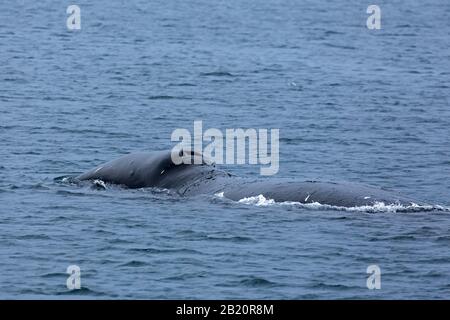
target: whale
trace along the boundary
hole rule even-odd
[[[206,194],[219,195],[231,200],[237,201],[247,198],[263,196],[276,202],[297,202],[302,204],[315,203],[325,205],[349,208],[349,207],[372,206],[377,204],[409,206],[421,206],[426,204],[395,192],[381,188],[362,184],[343,182],[300,181],[288,178],[251,178],[241,177],[222,170],[199,153],[189,150],[183,150],[177,151],[182,158],[192,160],[196,157],[200,157],[201,161],[186,161],[176,164],[172,159],[173,150],[166,150],[162,151],[131,153],[100,165],[76,177],[77,181],[85,181],[89,180],[120,185],[127,188],[155,188],[172,190],[183,196]]]

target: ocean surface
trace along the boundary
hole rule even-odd
[[[446,0],[414,1],[375,1],[381,8],[381,31],[366,28],[367,4],[359,1],[236,1],[85,1],[1,1],[0,6],[0,298],[73,299],[123,298],[128,299],[443,299],[450,299],[450,3]],[[57,177],[75,175],[129,152],[171,149],[170,134],[177,128],[193,129],[193,120],[202,120],[204,128],[280,128],[280,177],[308,180],[357,182],[387,188],[440,207],[442,210],[410,211],[393,208],[340,210],[326,207],[281,204],[258,201],[232,202],[216,196],[181,197],[163,190],[127,189],[107,185],[106,190],[62,182]],[[67,6],[76,3],[81,9],[81,30],[69,31],[66,26]],[[81,289],[70,291],[66,286],[68,265],[81,267]],[[220,167],[241,176],[259,177],[259,165],[229,165]],[[369,290],[366,285],[368,265],[377,265],[381,270],[381,289]]]

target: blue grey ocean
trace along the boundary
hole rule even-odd
[[[299,180],[348,181],[384,187],[447,209],[450,204],[450,4],[447,0],[413,1],[375,1],[381,9],[381,30],[369,30],[366,25],[368,3],[357,1],[236,1],[84,1],[1,1],[0,6],[0,298],[72,299],[77,298],[181,298],[372,299],[450,298],[450,212],[443,210],[404,212],[400,210],[338,210],[317,206],[232,202],[216,196],[180,197],[162,190],[128,189],[110,186],[103,190],[56,181],[55,177],[78,174],[131,151],[171,149],[170,135],[176,127],[192,130],[193,120],[202,120],[205,128],[280,128],[280,177],[294,177]],[[71,3],[81,7],[81,30],[68,31],[66,9]],[[66,286],[68,265],[81,267],[81,290],[69,291]],[[368,290],[366,267],[375,264],[381,268],[381,290]],[[258,177],[259,166],[239,165],[224,167],[235,174]]]

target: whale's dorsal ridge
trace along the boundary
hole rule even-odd
[[[373,205],[377,203],[383,203],[387,204],[398,203],[409,205],[412,200],[392,192],[385,191],[379,188],[350,183],[324,182],[315,180],[305,181],[299,181],[288,179],[255,179],[236,177],[231,173],[215,168],[214,163],[202,154],[188,148],[177,151],[172,150],[149,152],[132,153],[98,166],[91,170],[78,176],[78,180],[94,180],[99,179],[104,182],[124,185],[131,188],[155,187],[175,190],[183,195],[196,194],[214,194],[223,191],[226,198],[237,201],[241,199],[260,195],[278,202],[299,202],[304,203],[317,202],[321,204],[342,207],[349,207]],[[173,161],[172,156],[175,151],[184,160],[177,163]],[[414,201],[414,203],[420,204],[421,202]]]
[[[202,153],[197,151],[190,148],[185,147],[178,150],[174,150],[171,152],[177,152],[179,157],[182,159],[184,164],[197,164],[215,166],[215,162],[213,161]]]

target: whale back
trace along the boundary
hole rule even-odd
[[[284,202],[317,203],[341,207],[370,206],[378,203],[410,205],[414,204],[422,205],[422,203],[380,188],[348,183],[322,182],[309,181],[299,182],[294,180],[270,179],[259,180],[236,177],[224,171],[219,170],[204,161],[198,165],[194,164],[193,159],[201,155],[188,151],[180,151],[182,158],[188,157],[191,161],[184,161],[176,165],[172,160],[172,151],[160,151],[158,152],[150,152],[132,153],[106,163],[78,176],[78,180],[90,180],[99,179],[105,182],[117,184],[133,188],[155,187],[159,188],[172,189],[183,195],[196,194],[222,194],[226,198],[238,201],[242,199],[262,195],[277,202]]]
[[[175,164],[172,160],[172,151],[160,151],[158,152],[146,152],[132,153],[111,161],[107,162],[88,171],[78,176],[77,180],[93,180],[98,179],[108,183],[120,184],[132,188],[156,187],[165,188],[172,188],[179,187],[190,181],[194,180],[198,177],[213,169],[207,160],[202,160],[199,165],[182,162],[181,164]],[[189,150],[181,150],[178,155],[183,159],[189,158],[190,162],[194,163],[194,158],[200,156],[196,153]]]

